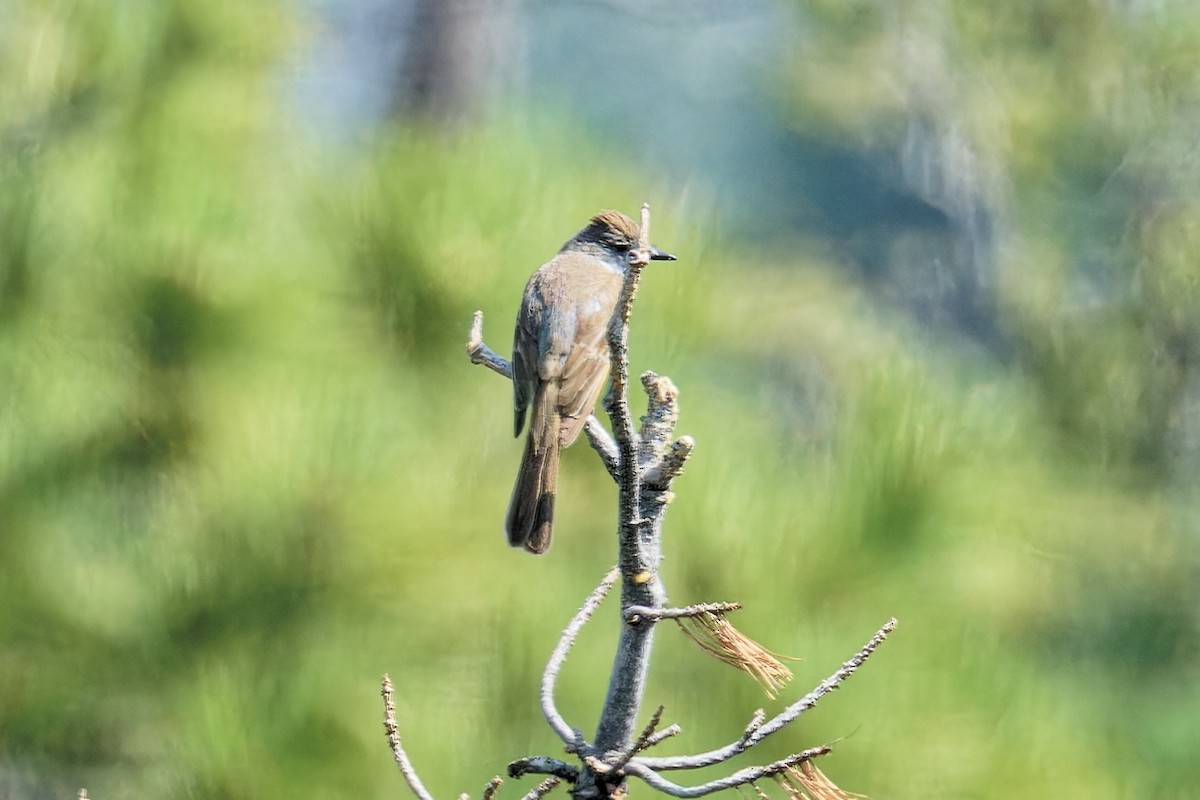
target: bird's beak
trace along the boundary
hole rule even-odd
[[[658,260],[671,261],[678,260],[676,256],[658,249],[650,245],[649,249],[650,259],[653,260]]]

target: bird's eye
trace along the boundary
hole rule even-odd
[[[631,264],[638,261],[640,253],[636,250],[629,250],[626,255],[627,261]]]

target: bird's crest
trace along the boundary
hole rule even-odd
[[[577,234],[573,239],[593,242],[619,250],[627,250],[636,247],[639,239],[639,225],[623,213],[613,210],[605,210],[593,216],[586,227]]]

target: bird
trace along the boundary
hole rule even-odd
[[[526,445],[506,517],[506,532],[510,545],[535,554],[545,554],[551,543],[560,448],[573,444],[591,414],[608,375],[610,360],[607,332],[629,265],[639,244],[639,226],[622,212],[609,210],[598,213],[560,248],[556,256],[536,270],[525,286],[515,325],[512,361],[515,419],[514,436],[520,436],[528,415]],[[649,246],[649,257],[654,260],[677,260],[670,254]]]

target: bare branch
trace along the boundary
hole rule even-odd
[[[650,720],[645,727],[635,743],[634,752],[643,749],[648,741],[655,733],[661,721],[665,706],[659,705],[652,715]]]
[[[497,775],[490,780],[485,787],[480,800],[492,800],[497,790],[503,784],[503,779]]]
[[[863,648],[809,693],[764,724],[762,710],[757,711],[740,739],[724,747],[703,753],[686,756],[652,757],[638,757],[635,762],[654,770],[694,769],[723,762],[747,750],[796,719],[805,711],[815,706],[820,699],[835,689],[858,669],[882,643],[898,623],[892,618],[879,630]]]
[[[875,651],[895,628],[898,622],[893,617],[879,629],[863,648],[834,673],[819,684],[813,691],[790,706],[760,728],[748,742],[748,746],[752,745],[782,728],[797,718],[805,711],[815,706],[820,699],[839,687],[841,683],[852,675]]]
[[[625,766],[625,772],[646,782],[649,786],[674,797],[683,798],[694,798],[742,785],[750,784],[763,778],[782,773],[790,767],[831,752],[828,744],[802,751],[770,764],[740,770],[729,776],[692,787],[685,787],[663,778],[645,764],[643,759],[635,758]]]
[[[657,460],[665,451],[669,444],[678,419],[678,390],[668,377],[659,375],[652,371],[646,371],[641,376],[641,382],[648,398],[646,415],[641,418],[639,431],[641,438],[639,459],[642,464],[650,464]]]
[[[482,310],[476,310],[473,315],[473,319],[466,348],[471,363],[484,366],[511,380],[513,376],[512,366],[511,362],[493,351],[484,342],[482,337],[483,315]]]
[[[744,731],[741,739],[743,743],[749,740],[757,731],[761,727],[765,720],[765,711],[760,708],[755,711],[747,725]]]
[[[695,447],[695,440],[690,436],[684,435],[672,443],[667,451],[658,462],[646,470],[644,477],[645,484],[652,488],[664,488],[675,478],[682,474],[685,465]]]
[[[523,796],[521,800],[537,800],[547,794],[557,786],[562,781],[556,777],[551,777],[541,782],[529,792]]]
[[[508,766],[509,777],[516,778],[522,777],[527,774],[540,774],[554,776],[573,783],[578,779],[579,772],[578,768],[561,760],[544,756],[533,756],[511,762]]]
[[[648,207],[644,204],[642,234],[638,250],[632,252],[619,298],[609,325],[607,336],[610,349],[611,387],[605,401],[622,463],[631,467],[637,463],[637,434],[634,429],[628,402],[628,323],[643,267],[650,262],[646,232],[648,221]],[[622,497],[636,501],[638,485],[636,468],[621,470],[620,480]],[[639,516],[635,513],[628,517],[636,520]],[[623,512],[622,521],[627,518]]]
[[[591,415],[585,423],[584,432],[590,444],[600,457],[608,473],[615,481],[619,479],[619,468],[620,458],[617,446],[609,432],[595,415]]]
[[[568,724],[558,711],[553,698],[557,677],[580,631],[620,576],[618,570],[614,567],[604,578],[598,586],[588,597],[565,629],[546,666],[542,679],[540,696],[543,713],[551,726],[564,742],[573,747],[578,747],[582,742],[582,734]]]
[[[658,507],[653,518],[643,519],[641,505],[641,480],[638,458],[638,435],[634,428],[628,402],[628,322],[643,267],[651,261],[648,239],[649,207],[643,203],[638,251],[632,252],[621,293],[607,332],[611,361],[610,368],[612,385],[606,403],[619,453],[618,488],[619,525],[618,529],[619,565],[622,577],[622,607],[634,604],[655,607],[663,605],[665,594],[658,576],[662,507]],[[595,747],[602,752],[622,751],[630,743],[644,691],[654,626],[634,626],[622,625],[606,700],[597,729]]]
[[[663,620],[697,616],[710,613],[725,613],[741,609],[741,604],[736,602],[724,602],[722,603],[707,603],[675,608],[661,608],[657,609],[644,606],[628,606],[622,611],[627,622],[634,623],[645,621],[653,622]]]
[[[679,734],[682,729],[678,724],[673,724],[657,732],[646,738],[644,744],[639,751],[651,748],[672,737]]]
[[[395,707],[393,697],[393,687],[389,675],[385,674],[382,679],[381,690],[385,713],[385,728],[390,748],[394,758],[407,784],[419,800],[433,800],[432,796],[424,786],[417,774],[407,754],[402,745],[395,716]]]

